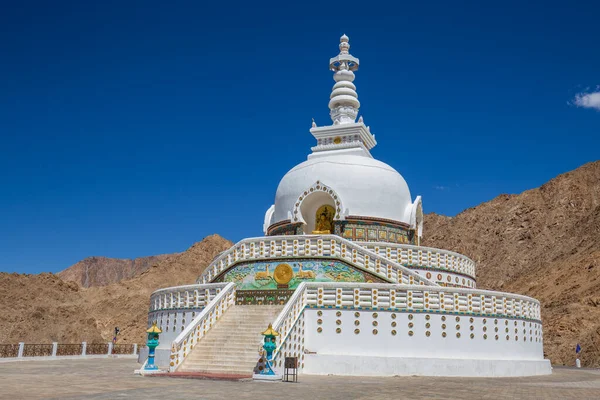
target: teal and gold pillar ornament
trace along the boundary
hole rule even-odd
[[[272,359],[273,353],[276,348],[276,338],[280,334],[272,328],[272,324],[269,324],[267,330],[262,333],[264,339],[263,348],[265,352],[265,367],[258,373],[261,375],[270,375],[274,377],[275,373],[272,368]]]
[[[158,370],[158,367],[154,364],[155,354],[155,349],[159,344],[159,334],[162,333],[161,329],[157,327],[157,321],[154,321],[152,327],[146,331],[148,335],[147,338],[147,346],[149,350],[147,363],[143,370]]]

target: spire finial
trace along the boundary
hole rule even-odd
[[[356,91],[356,86],[352,83],[355,78],[354,72],[359,68],[359,59],[352,56],[349,52],[350,47],[348,35],[343,34],[340,39],[340,43],[339,47],[340,51],[339,55],[330,59],[330,70],[334,71],[334,76],[335,84],[331,93],[329,105],[331,117],[334,125],[342,124],[355,123],[360,105]]]

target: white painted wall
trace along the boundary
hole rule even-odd
[[[442,314],[412,313],[413,319],[409,319],[409,313],[377,311],[377,318],[373,318],[374,311],[339,310],[333,309],[305,309],[305,349],[307,353],[305,361],[304,373],[355,375],[402,375],[406,374],[456,376],[517,376],[550,373],[550,363],[543,359],[542,327],[540,323],[502,318],[486,318],[482,317],[458,316],[446,315],[446,320],[442,322]],[[360,333],[356,334],[354,329],[359,329]],[[431,336],[425,336],[428,330]]]

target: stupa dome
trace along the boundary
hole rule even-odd
[[[410,224],[410,216],[412,204],[409,188],[403,177],[392,167],[376,159],[362,155],[355,151],[342,151],[338,150],[312,156],[306,161],[292,168],[280,181],[276,194],[273,214],[270,224],[289,219],[293,222],[295,205],[302,194],[319,182],[328,187],[340,198],[342,207],[341,214],[392,220]]]

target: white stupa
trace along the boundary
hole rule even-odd
[[[295,359],[301,373],[353,375],[519,376],[547,374],[551,372],[550,362],[543,359],[543,340],[539,301],[525,296],[476,289],[475,263],[468,258],[454,252],[421,246],[423,213],[421,197],[412,198],[406,181],[394,168],[372,157],[371,150],[378,143],[361,116],[357,121],[360,104],[353,80],[360,61],[349,53],[349,39],[345,34],[339,43],[340,53],[329,61],[335,80],[329,103],[332,125],[310,129],[317,142],[306,160],[292,168],[280,181],[273,204],[265,214],[262,237],[244,239],[216,257],[194,284],[158,290],[151,295],[148,325],[155,321],[163,332],[156,353],[156,363],[170,371],[266,376],[267,353],[259,354],[256,350],[262,342],[261,333],[270,325],[279,334],[270,364],[276,377],[282,370],[286,359]]]

